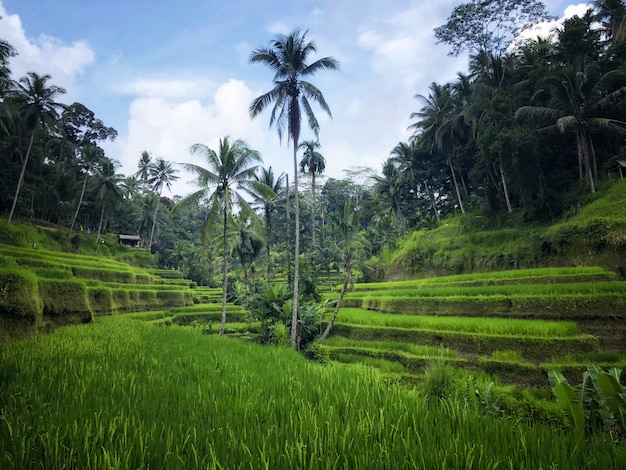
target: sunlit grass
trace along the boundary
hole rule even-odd
[[[626,460],[626,448],[596,436],[585,439],[539,426],[530,428],[515,422],[483,416],[463,403],[449,400],[430,405],[412,391],[386,383],[371,369],[313,365],[289,349],[270,348],[217,336],[203,335],[192,329],[158,327],[121,317],[99,318],[95,324],[63,328],[50,335],[0,345],[0,468],[7,470],[33,468],[128,469],[132,468],[203,469],[229,468],[314,469],[358,468],[616,468]]]
[[[485,318],[438,316],[391,314],[380,313],[357,308],[346,308],[341,310],[337,320],[338,324],[403,328],[443,331],[453,331],[502,335],[544,337],[562,337],[575,336],[579,334],[576,322],[521,319]]]

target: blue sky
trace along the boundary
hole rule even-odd
[[[333,113],[332,121],[316,108],[320,126],[321,153],[327,158],[326,176],[344,178],[343,170],[356,167],[370,167],[378,172],[395,144],[408,138],[409,114],[422,106],[413,95],[428,94],[429,84],[454,80],[458,71],[467,72],[467,57],[450,58],[446,46],[435,44],[433,29],[442,24],[459,1],[379,0],[289,0],[268,2],[253,0],[0,0],[0,36],[15,46],[20,54],[10,62],[15,78],[32,71],[53,76],[50,82],[68,89],[62,100],[68,104],[77,100],[95,112],[97,117],[120,132],[117,140],[104,146],[108,156],[121,162],[120,173],[135,173],[140,152],[146,149],[154,157],[176,162],[202,163],[189,154],[190,145],[201,142],[215,148],[220,137],[240,138],[262,154],[265,166],[272,166],[276,172],[293,172],[292,153],[285,140],[281,144],[274,129],[270,129],[268,112],[251,121],[247,110],[253,98],[271,89],[272,73],[261,65],[247,63],[250,52],[256,47],[265,46],[276,33],[287,33],[296,28],[308,29],[308,36],[316,43],[319,56],[332,56],[340,61],[341,71],[322,71],[311,80],[322,90]],[[546,0],[550,14],[561,17],[580,10],[583,4],[570,1]],[[190,176],[181,172],[181,181],[174,186],[173,194],[184,195],[191,191]],[[305,128],[302,138],[314,136]]]

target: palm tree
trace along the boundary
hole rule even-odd
[[[313,236],[312,237],[313,249],[316,250],[316,210],[315,187],[316,175],[320,175],[324,172],[326,163],[325,159],[316,149],[321,147],[319,141],[312,140],[302,141],[299,147],[304,149],[304,153],[300,165],[301,172],[307,174],[311,177],[312,203],[312,214],[313,218],[312,229]]]
[[[151,173],[152,163],[150,154],[145,150],[141,152],[139,161],[138,162],[138,170],[133,176],[137,177],[141,181],[144,191],[147,190]]]
[[[252,189],[249,193],[253,198],[253,204],[258,207],[263,211],[265,221],[266,237],[267,263],[267,269],[266,278],[267,282],[271,282],[271,255],[272,233],[272,214],[276,209],[276,204],[279,196],[283,190],[283,181],[286,175],[282,174],[276,179],[271,165],[269,168],[261,168],[260,175],[255,173],[255,180],[252,184]]]
[[[162,193],[163,186],[166,186],[169,191],[171,191],[171,183],[179,179],[179,177],[175,175],[179,171],[173,167],[172,163],[158,158],[155,163],[151,165],[149,170],[150,176],[149,182],[153,185],[153,190],[159,195],[156,206],[148,246],[152,246],[153,239],[157,218],[157,214],[160,203],[160,200]]]
[[[419,94],[414,97],[424,101],[424,105],[419,112],[413,113],[409,116],[420,120],[408,127],[422,134],[415,133],[415,137],[431,143],[431,148],[435,147],[439,149],[445,154],[452,178],[461,212],[465,213],[455,169],[452,161],[454,145],[460,126],[461,114],[461,108],[455,95],[453,86],[450,84],[440,85],[433,82],[430,87],[431,92],[428,97]]]
[[[297,153],[300,136],[302,112],[306,116],[309,126],[317,137],[319,133],[319,124],[311,106],[311,101],[315,101],[332,118],[331,112],[320,89],[304,79],[321,70],[335,70],[339,68],[338,61],[330,57],[325,57],[308,64],[306,59],[317,50],[314,42],[307,39],[305,31],[296,30],[288,35],[278,35],[270,42],[270,46],[256,49],[251,53],[250,62],[264,64],[276,72],[273,79],[274,89],[254,99],[249,109],[252,119],[274,103],[270,118],[270,126],[276,126],[280,140],[286,131],[293,143],[294,189],[296,203],[294,216],[295,220],[294,276],[293,293],[294,297],[291,330],[291,346],[296,350],[297,344],[299,263],[299,234],[298,171]]]
[[[336,227],[341,236],[337,244],[337,248],[340,253],[343,260],[344,268],[344,280],[339,297],[331,318],[319,340],[320,342],[325,340],[328,336],[334,324],[348,287],[348,283],[353,282],[352,263],[354,252],[354,247],[352,242],[355,234],[359,230],[358,213],[351,209],[350,199],[346,199],[344,203],[343,212],[339,207],[335,198],[334,202],[337,207],[337,212],[332,214],[334,221]]]
[[[196,183],[199,189],[187,196],[177,204],[177,207],[192,206],[204,198],[209,206],[206,220],[202,230],[202,242],[206,243],[211,228],[216,225],[221,214],[223,231],[223,250],[222,271],[223,277],[222,290],[222,313],[220,330],[219,335],[223,334],[225,328],[228,281],[228,257],[229,253],[228,234],[228,217],[233,213],[233,208],[237,205],[243,212],[253,212],[248,203],[237,190],[251,185],[257,167],[252,165],[261,159],[259,153],[249,148],[243,141],[238,139],[233,141],[228,137],[219,140],[218,150],[216,151],[203,144],[196,144],[191,147],[191,154],[201,156],[206,162],[207,168],[198,165],[186,163],[181,164],[184,168],[197,176]]]
[[[70,237],[71,235],[83,201],[87,183],[90,174],[94,169],[95,166],[104,155],[100,148],[92,145],[86,145],[80,149],[80,154],[79,161],[81,168],[84,172],[84,176],[82,188],[78,204],[74,215],[72,221],[70,229]]]
[[[416,140],[412,139],[408,143],[400,142],[391,152],[391,160],[398,165],[399,169],[403,174],[406,181],[415,185],[419,193],[419,185],[417,181],[425,172],[419,166],[419,154],[421,150]],[[437,220],[440,221],[439,211],[436,204],[436,199],[426,175],[423,179],[423,183],[430,202],[431,207]]]
[[[403,234],[406,234],[406,223],[401,209],[402,199],[401,191],[402,181],[402,176],[394,160],[390,158],[383,163],[382,176],[373,176],[375,182],[376,188],[379,195],[383,196],[389,204],[391,211],[396,217],[398,223]]]
[[[122,198],[121,181],[123,177],[115,172],[119,163],[105,157],[100,159],[94,171],[94,183],[93,194],[98,196],[102,205],[96,245],[100,242],[102,228],[104,219],[105,209],[108,203]]]
[[[618,69],[602,74],[595,63],[584,64],[579,61],[575,61],[545,81],[549,95],[547,106],[523,106],[514,114],[519,118],[546,119],[555,123],[542,129],[544,131],[555,130],[575,133],[579,172],[579,179],[586,182],[591,193],[595,193],[595,181],[597,174],[594,149],[591,132],[595,130],[614,135],[626,135],[626,123],[609,117],[610,107],[618,102],[620,98],[626,94],[626,73],[622,70]]]
[[[22,185],[27,164],[29,159],[33,144],[36,130],[39,124],[46,126],[50,125],[58,119],[58,115],[57,110],[63,109],[64,105],[54,101],[57,95],[63,94],[66,92],[63,88],[53,85],[48,86],[47,81],[51,78],[50,75],[39,75],[33,72],[29,72],[25,77],[20,78],[16,85],[16,95],[18,100],[24,103],[24,109],[26,126],[31,129],[31,133],[28,148],[23,163],[7,224],[11,222]]]
[[[235,240],[233,245],[232,254],[237,256],[241,265],[243,272],[243,280],[245,285],[248,286],[248,267],[250,267],[252,272],[252,283],[255,284],[253,265],[254,261],[261,255],[264,244],[263,237],[259,225],[259,220],[254,213],[241,212],[231,218],[235,235]]]

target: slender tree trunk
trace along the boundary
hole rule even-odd
[[[33,145],[36,125],[32,132],[26,156],[23,163],[16,190],[10,213],[8,218],[7,225],[9,225],[13,217],[19,195],[20,190],[23,182],[25,171]]]
[[[328,336],[333,326],[337,316],[339,310],[342,304],[343,299],[347,290],[348,283],[352,277],[351,260],[347,259],[345,265],[345,278],[340,292],[340,296],[333,312],[333,314],[322,335],[319,340],[319,342],[324,341]]]
[[[272,239],[271,234],[271,217],[268,211],[266,214],[266,230],[267,252],[267,268],[266,281],[271,283],[271,243]]]
[[[312,176],[312,234],[313,252],[315,255],[317,246],[316,243],[316,210],[315,187],[315,174],[313,171]]]
[[[451,159],[448,159],[449,168],[450,168],[455,188],[456,193],[460,208],[462,213],[465,214],[465,212],[462,200],[456,176],[452,163]]]
[[[579,158],[581,158],[583,162],[584,170],[584,177],[590,189],[590,193],[595,193],[595,183],[594,179],[589,145],[589,140],[586,132],[584,128],[577,133],[577,139]]]
[[[434,194],[427,181],[425,181],[426,190],[430,200],[432,209],[433,209],[435,215],[438,222],[440,222],[440,215],[439,215]]]
[[[86,188],[87,178],[87,174],[84,179],[83,185],[77,208],[73,218],[72,223],[70,229],[70,238],[73,231],[73,228],[83,202],[84,195]]]
[[[584,173],[583,168],[584,164],[583,147],[583,140],[582,133],[581,129],[577,129],[577,133],[576,137],[577,141],[577,154],[578,160],[579,178],[580,182],[584,182]]]
[[[103,203],[99,225],[96,243],[97,247],[97,252],[99,248],[99,244],[101,235],[101,231],[103,223],[105,208],[104,200],[101,202]]]
[[[226,307],[227,301],[228,279],[228,246],[227,223],[227,213],[225,208],[223,214],[223,255],[222,268],[223,278],[222,287],[223,291],[222,298],[222,303],[221,322],[220,326],[219,335],[223,335],[225,327],[226,319]]]
[[[508,191],[508,189],[503,169],[502,162],[500,159],[500,172],[502,185],[505,198],[505,200],[508,212],[510,213],[512,212],[512,208]]]
[[[156,205],[152,226],[149,243],[149,247],[151,247],[152,246],[153,238],[154,233],[156,224],[158,210],[160,203],[162,188],[159,192],[159,195],[157,200]]]
[[[291,230],[290,215],[290,211],[289,186],[289,182],[288,173],[284,176],[286,176],[286,210],[287,232],[287,244],[289,244],[291,240],[290,240],[292,232]],[[288,284],[292,282],[291,260],[289,256],[287,259],[287,278]]]
[[[300,250],[299,215],[298,177],[297,153],[298,143],[298,139],[294,138],[293,158],[294,166],[294,191],[295,205],[294,209],[295,229],[294,270],[292,318],[291,333],[291,346],[293,349],[297,349],[298,312],[299,288],[299,254]]]

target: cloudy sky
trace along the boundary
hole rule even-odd
[[[427,94],[430,83],[453,81],[458,71],[467,72],[467,57],[450,58],[446,46],[435,44],[433,29],[444,23],[454,7],[463,2],[456,0],[291,0],[275,1],[241,0],[0,0],[0,37],[10,42],[20,54],[10,62],[14,78],[31,71],[52,76],[52,83],[68,89],[61,102],[80,102],[95,112],[97,117],[120,133],[115,142],[104,145],[108,156],[121,162],[120,172],[130,175],[136,171],[140,152],[146,150],[154,157],[176,162],[203,163],[188,152],[191,145],[199,142],[215,148],[220,137],[242,138],[249,146],[261,152],[265,166],[272,166],[276,173],[293,172],[292,153],[285,140],[281,143],[274,129],[269,129],[269,112],[251,120],[247,111],[252,99],[272,88],[272,73],[261,64],[248,64],[251,50],[266,45],[276,33],[287,33],[296,28],[309,29],[308,37],[316,43],[319,56],[332,56],[340,61],[341,71],[321,71],[311,80],[322,90],[333,113],[332,120],[316,108],[320,126],[321,152],[327,160],[326,176],[344,178],[343,170],[353,167],[371,167],[378,172],[393,146],[409,137],[410,113],[419,109],[415,94]],[[560,18],[584,10],[584,4],[566,0],[545,0],[550,13]],[[173,194],[184,195],[191,191],[190,176],[181,172],[182,179],[174,187]],[[302,138],[314,138],[310,131],[304,128]]]

